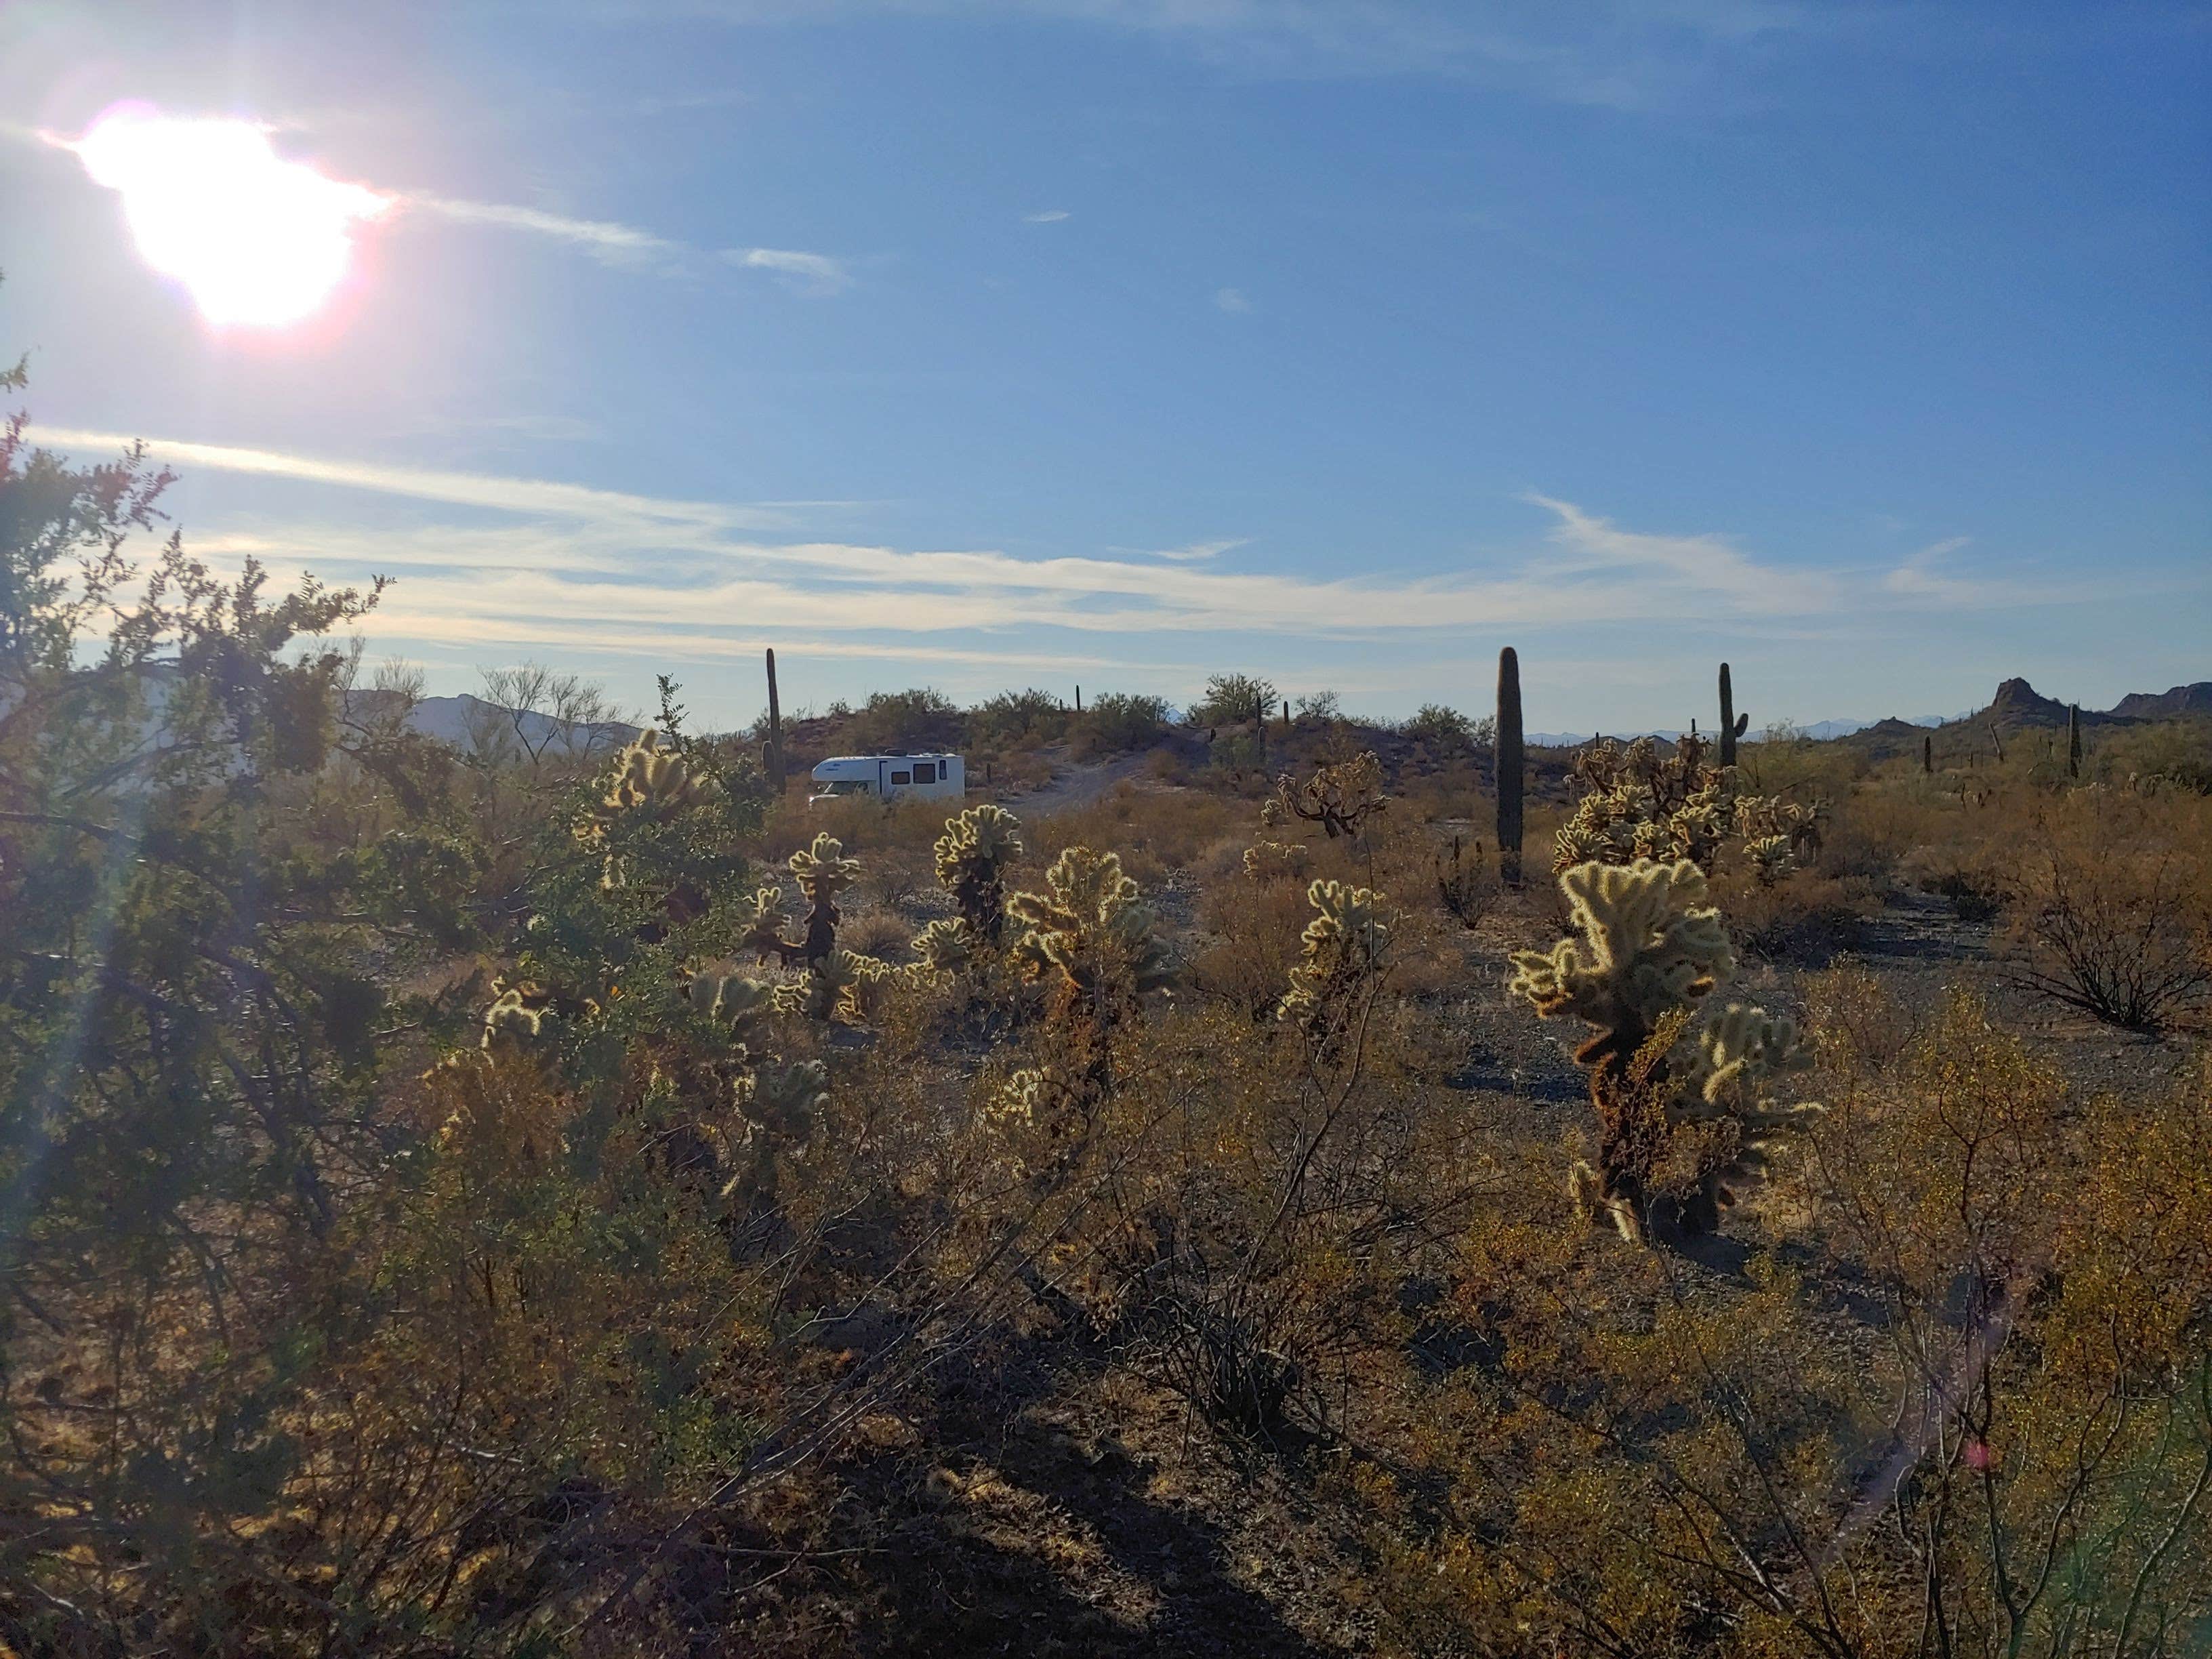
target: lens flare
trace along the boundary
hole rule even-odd
[[[71,148],[94,181],[119,193],[134,241],[150,266],[182,283],[210,325],[280,327],[315,312],[343,278],[351,263],[356,227],[386,211],[393,199],[365,187],[330,179],[307,165],[280,159],[262,127],[239,119],[169,118],[143,106],[125,106],[105,113]]]

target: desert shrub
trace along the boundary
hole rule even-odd
[[[1401,727],[1404,736],[1439,757],[1472,755],[1488,749],[1494,738],[1494,722],[1488,715],[1478,721],[1446,705],[1425,703]]]
[[[2203,842],[2177,837],[2184,815],[2155,804],[2094,799],[2051,808],[2013,865],[2007,939],[2008,966],[2022,984],[2109,1024],[2133,1030],[2155,1030],[2197,1011],[2212,981],[2212,876]]]
[[[2092,769],[2094,777],[2113,786],[2146,790],[2166,788],[2201,796],[2212,794],[2212,720],[2161,721],[2136,729],[2121,729],[2105,733],[2094,751]]]
[[[943,693],[929,687],[899,691],[872,693],[861,708],[854,712],[842,736],[856,752],[911,752],[957,749],[963,733],[958,708]]]
[[[1880,909],[1880,900],[1860,884],[1809,869],[1794,868],[1770,877],[1753,867],[1725,869],[1712,884],[1712,896],[1725,917],[1732,937],[1744,952],[1769,961],[1820,957],[1851,946],[1860,925]]]
[[[1030,820],[1024,831],[1036,857],[1048,859],[1072,844],[1111,845],[1121,856],[1126,870],[1146,884],[1158,885],[1172,872],[1193,866],[1212,848],[1249,822],[1249,807],[1213,793],[1195,791],[1156,793],[1123,783],[1097,804]]]
[[[1264,678],[1241,673],[1223,673],[1210,677],[1204,695],[1188,709],[1187,718],[1193,726],[1224,726],[1265,718],[1277,708],[1281,699],[1274,684]]]
[[[1079,748],[1088,754],[1117,754],[1147,748],[1164,735],[1170,711],[1164,699],[1147,695],[1110,692],[1098,695],[1085,709],[1076,730]]]
[[[970,719],[979,736],[1000,741],[1040,739],[1058,736],[1067,724],[1061,698],[1052,693],[1032,688],[999,693],[978,706]]]

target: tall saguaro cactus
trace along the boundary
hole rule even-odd
[[[2082,756],[2082,741],[2079,705],[2074,704],[2069,706],[2068,722],[2068,772],[2069,778],[2078,780]]]
[[[1748,714],[1738,716],[1735,711],[1730,667],[1725,661],[1719,665],[1718,687],[1721,716],[1718,763],[1724,768],[1735,766],[1737,759],[1737,741],[1747,731]]]
[[[1501,650],[1498,666],[1494,745],[1497,799],[1497,827],[1501,873],[1509,883],[1516,885],[1520,882],[1524,824],[1523,775],[1524,757],[1522,698],[1516,652],[1509,646]]]
[[[1922,754],[1922,768],[1923,775],[1932,776],[1934,771],[1933,762],[1932,736],[1924,736]]]
[[[778,686],[774,648],[766,650],[766,672],[768,690],[769,728],[767,772],[771,788],[780,797],[783,792],[785,781],[784,758]]]

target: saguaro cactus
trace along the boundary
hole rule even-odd
[[[1735,766],[1737,756],[1737,741],[1747,731],[1748,714],[1739,716],[1735,711],[1729,664],[1723,662],[1719,665],[1718,687],[1721,716],[1719,739],[1719,764],[1724,768]]]
[[[1934,769],[1933,764],[1932,736],[1923,736],[1922,763],[1923,775],[1932,776]]]
[[[775,652],[769,647],[766,652],[766,672],[768,690],[769,732],[766,768],[770,787],[780,797],[785,784],[784,758]]]
[[[2078,780],[2082,753],[2082,742],[2079,705],[2069,706],[2068,726],[2068,771],[2069,778]]]
[[[1522,701],[1516,652],[1509,646],[1501,650],[1498,666],[1494,745],[1497,801],[1497,830],[1502,876],[1510,884],[1520,883],[1524,824],[1523,773],[1524,759]]]

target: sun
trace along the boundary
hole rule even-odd
[[[80,140],[70,145],[95,182],[119,192],[133,239],[149,265],[184,285],[204,317],[212,325],[280,327],[313,313],[344,278],[351,262],[356,227],[388,210],[393,198],[361,185],[329,179],[308,166],[279,158],[263,128],[240,119],[172,118],[136,105],[120,106],[101,116]]]

